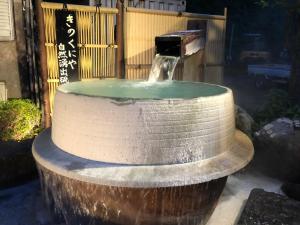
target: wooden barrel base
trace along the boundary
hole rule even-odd
[[[41,181],[46,200],[51,208],[54,208],[54,212],[62,218],[69,225],[87,224],[100,225],[203,225],[206,223],[213,211],[223,190],[226,183],[227,177],[221,178],[207,182],[193,185],[172,187],[150,188],[135,188],[108,186],[84,182],[69,178],[55,173],[45,168],[41,164],[37,163]]]

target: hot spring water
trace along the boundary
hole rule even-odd
[[[169,81],[173,79],[174,72],[177,64],[180,58],[181,57],[167,56],[157,54],[154,59],[152,65],[149,76],[148,81],[151,82],[157,82],[161,76],[164,80],[166,77]]]

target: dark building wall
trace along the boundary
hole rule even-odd
[[[26,51],[24,31],[22,9],[22,1],[14,0],[13,3],[13,7],[14,11],[13,15],[14,23],[14,29],[15,35],[14,40],[10,41],[0,41],[0,53],[1,57],[0,64],[0,80],[5,81],[8,91],[8,98],[18,98],[22,97],[21,80],[23,76],[28,76],[26,68]]]

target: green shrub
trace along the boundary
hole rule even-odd
[[[38,133],[40,129],[41,117],[41,113],[38,107],[29,100],[15,99],[16,100],[0,101],[0,140],[6,141],[11,140],[19,141],[27,139],[32,138]]]
[[[300,106],[296,104],[293,104],[289,98],[288,94],[286,91],[278,89],[274,89],[269,92],[268,96],[268,100],[265,106],[264,105],[264,109],[256,113],[254,117],[258,129],[262,126],[280,117],[286,117],[292,119],[296,118],[300,118]]]

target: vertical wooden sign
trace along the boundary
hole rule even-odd
[[[78,69],[78,45],[77,47],[78,40],[78,36],[76,22],[76,12],[65,10],[58,10],[55,12],[56,18],[56,29],[57,47],[57,51],[59,74],[59,83],[62,84],[70,82],[79,80]]]

